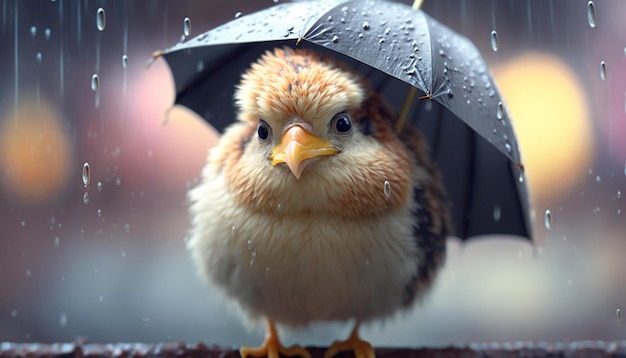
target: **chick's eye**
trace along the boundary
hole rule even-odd
[[[260,141],[264,142],[268,140],[269,139],[270,131],[269,125],[265,122],[265,121],[261,120],[260,121],[257,128],[257,133],[260,140]]]
[[[332,121],[335,132],[342,135],[346,135],[351,133],[352,129],[352,125],[348,113],[343,112],[334,116]]]

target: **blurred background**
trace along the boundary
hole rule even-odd
[[[203,120],[184,108],[173,107],[173,81],[163,59],[145,67],[152,54],[180,42],[186,17],[190,18],[192,37],[231,19],[275,4],[278,0],[184,1],[147,0],[133,1],[1,1],[0,112],[0,341],[33,342],[71,341],[80,338],[91,342],[168,341],[203,342],[231,346],[261,343],[263,330],[246,328],[221,299],[196,274],[184,244],[189,227],[186,191],[195,184],[210,147],[218,136]],[[421,8],[434,18],[470,38],[482,52],[498,83],[514,121],[532,194],[536,246],[519,239],[491,237],[463,243],[450,239],[448,261],[431,295],[412,310],[364,328],[363,336],[379,346],[432,346],[498,341],[626,340],[626,326],[621,325],[620,312],[626,310],[626,153],[626,1],[519,0],[426,0]],[[348,334],[350,327],[344,324],[320,324],[303,331],[285,332],[284,341],[325,345]],[[89,184],[83,184],[84,163],[89,165]]]

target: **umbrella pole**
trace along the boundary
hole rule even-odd
[[[414,98],[416,94],[417,89],[415,87],[411,86],[404,101],[402,108],[395,126],[396,133],[400,133],[403,127],[410,108]],[[414,0],[412,7],[414,10],[418,10],[423,2],[423,0]]]

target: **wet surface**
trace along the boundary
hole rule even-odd
[[[412,349],[384,348],[376,349],[377,358],[406,357],[468,357],[582,357],[626,357],[626,341],[605,342],[601,341],[580,341],[582,342],[560,343],[532,342],[478,343],[463,347],[427,348]],[[201,344],[168,343],[146,344],[138,343],[108,344],[57,343],[48,345],[44,344],[26,344],[0,343],[0,357],[155,357],[199,357],[236,358],[240,356],[237,350]],[[307,348],[313,357],[322,357],[326,348]],[[341,353],[335,357],[349,357],[353,355],[346,353]]]

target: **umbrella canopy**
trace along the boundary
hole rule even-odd
[[[409,103],[405,125],[416,125],[428,138],[432,156],[438,164],[451,202],[454,235],[462,239],[479,235],[502,234],[531,238],[528,192],[517,142],[508,114],[493,80],[479,52],[469,40],[434,20],[422,11],[413,9],[407,5],[383,1],[357,0],[284,3],[234,20],[164,51],[163,55],[173,74],[176,90],[176,103],[194,110],[220,132],[235,119],[233,96],[234,87],[240,80],[241,74],[266,50],[283,46],[312,48],[319,52],[329,53],[362,73],[381,94],[400,112],[412,87],[418,89]]]

